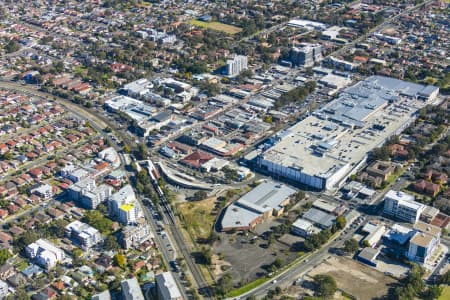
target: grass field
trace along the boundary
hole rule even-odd
[[[450,286],[445,286],[441,295],[438,299],[439,300],[446,300],[450,299]]]
[[[186,225],[187,229],[193,238],[195,240],[208,238],[212,230],[213,225],[215,221],[216,217],[212,212],[215,206],[216,198],[212,197],[201,201],[191,202],[187,202],[178,204],[178,210],[181,214],[185,225]]]
[[[191,20],[188,22],[192,25],[203,28],[218,31],[225,32],[225,33],[233,35],[242,31],[242,28],[218,22],[205,22],[197,20]]]

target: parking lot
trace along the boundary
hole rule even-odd
[[[297,253],[289,251],[289,247],[280,243],[275,241],[267,248],[267,241],[255,237],[254,235],[250,234],[248,236],[236,234],[222,234],[221,239],[215,246],[214,250],[216,254],[221,254],[226,262],[230,263],[232,266],[229,271],[235,283],[242,282],[248,282],[254,280],[264,274],[270,273],[269,266],[275,259],[280,258],[286,263],[295,259]]]

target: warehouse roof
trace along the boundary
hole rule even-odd
[[[313,223],[319,225],[317,226],[327,227],[327,228],[332,226],[334,222],[335,218],[336,217],[332,215],[324,212],[315,208],[311,208],[301,217],[312,222]]]
[[[374,148],[383,143],[385,139],[401,130],[417,110],[425,106],[428,102],[401,96],[410,93],[416,95],[426,87],[422,85],[414,84],[391,78],[378,76],[371,76],[365,80],[345,89],[340,96],[286,130],[284,135],[279,142],[261,154],[261,158],[280,167],[289,168],[322,178],[329,178],[340,170],[356,164],[360,161]],[[382,125],[381,129],[374,129],[373,125]]]

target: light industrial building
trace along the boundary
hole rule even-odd
[[[156,285],[157,291],[157,296],[159,300],[182,300],[183,298],[179,289],[172,274],[169,272],[159,273],[155,278]]]
[[[299,218],[292,224],[291,231],[294,234],[305,238],[310,235],[317,233],[321,231],[320,229],[314,226],[314,224],[305,219]]]
[[[288,204],[292,195],[297,191],[283,184],[270,181],[265,181],[257,186],[234,203],[227,207],[221,222],[222,231],[239,230],[248,230],[253,228],[264,220],[272,217],[273,216],[278,216],[283,213],[284,206]]]
[[[387,215],[397,219],[411,223],[416,223],[419,219],[422,212],[426,206],[413,200],[415,196],[399,191],[390,190],[384,197],[384,208],[383,212]]]
[[[279,141],[259,154],[257,161],[258,168],[274,176],[294,183],[306,185],[318,189],[334,189],[342,184],[346,178],[357,171],[365,162],[368,154],[372,149],[381,145],[390,137],[403,131],[409,124],[415,120],[417,110],[423,107],[436,97],[438,93],[438,88],[421,85],[381,76],[371,76],[365,80],[345,89],[338,98],[328,103],[298,123],[278,134]]]
[[[248,60],[247,56],[240,55],[236,55],[226,61],[226,75],[231,77],[239,75],[242,71],[247,69],[248,67]]]

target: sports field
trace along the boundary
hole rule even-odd
[[[188,22],[192,25],[203,28],[210,29],[217,31],[225,32],[225,33],[233,35],[242,31],[242,28],[237,27],[235,26],[222,23],[218,22],[205,22],[198,20],[191,20]]]

